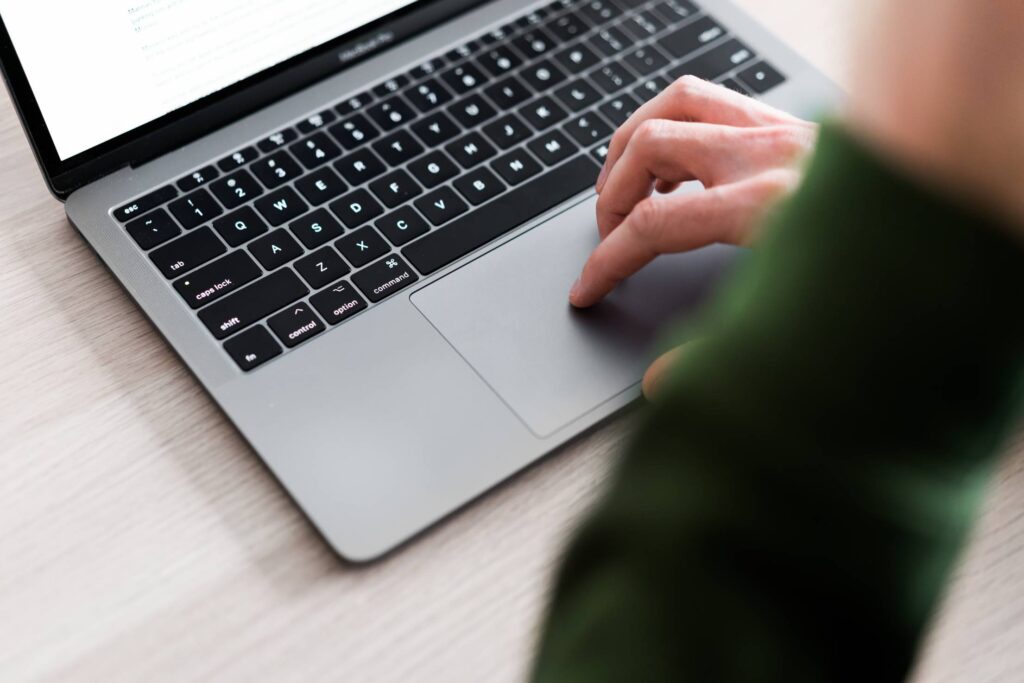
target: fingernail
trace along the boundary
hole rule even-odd
[[[595,188],[598,193],[600,193],[602,189],[606,179],[607,175],[607,164],[602,166],[601,170],[597,179]]]

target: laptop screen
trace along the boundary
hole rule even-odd
[[[77,0],[0,0],[0,12],[61,161],[65,160],[148,123],[411,4],[418,0]]]

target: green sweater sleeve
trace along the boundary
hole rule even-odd
[[[664,388],[664,399],[646,415],[608,494],[572,544],[557,582],[534,673],[538,682],[663,681],[900,681],[908,674],[920,638],[963,542],[1004,439],[1020,404],[1024,364],[1024,250],[1003,225],[901,175],[835,126],[825,126],[804,186],[773,218],[761,246],[722,294]]]

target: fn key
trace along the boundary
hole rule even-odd
[[[224,345],[225,349],[243,371],[251,370],[281,353],[280,347],[267,330],[261,326],[257,326],[228,341]]]

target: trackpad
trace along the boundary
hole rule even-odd
[[[413,303],[537,436],[547,436],[637,384],[648,364],[657,354],[656,337],[666,324],[693,316],[740,252],[729,247],[713,247],[682,256],[662,257],[596,307],[586,311],[572,310],[567,301],[568,290],[598,239],[594,219],[594,201],[589,199],[412,295]]]

